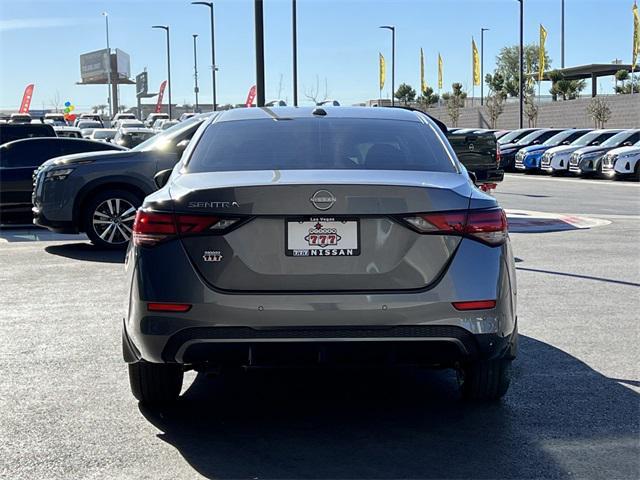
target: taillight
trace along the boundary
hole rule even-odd
[[[496,304],[496,300],[483,300],[481,301],[471,301],[453,302],[452,304],[455,309],[462,311],[474,310],[491,309],[495,308]]]
[[[506,216],[503,209],[497,209],[461,212],[430,213],[405,217],[404,220],[415,228],[418,232],[426,234],[438,234],[463,235],[476,239],[493,246],[503,244],[508,236],[508,228]]]
[[[497,167],[500,167],[501,161],[501,153],[499,143],[496,148],[496,155]]]
[[[147,306],[148,311],[155,312],[186,312],[190,310],[192,305],[191,304],[169,303],[148,303]]]
[[[231,226],[236,223],[240,219],[222,219],[216,216],[198,215],[187,215],[153,212],[140,209],[136,215],[133,228],[133,241],[136,246],[152,246],[162,241],[178,235],[186,235],[206,233],[221,233]]]

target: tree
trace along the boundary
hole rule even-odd
[[[460,114],[460,109],[464,107],[465,101],[467,94],[463,90],[462,84],[457,82],[452,84],[452,92],[447,92],[442,95],[442,97],[445,102],[450,119],[453,127],[457,127]]]
[[[304,94],[307,99],[311,101],[316,105],[328,99],[328,85],[326,77],[325,80],[325,88],[324,95],[320,97],[320,92],[319,77],[320,76],[316,75],[316,83],[315,88],[304,89]]]
[[[609,107],[607,101],[600,97],[594,97],[590,103],[587,107],[587,111],[594,120],[595,124],[595,128],[604,128],[606,123],[610,118],[611,114],[611,110]]]
[[[490,124],[490,128],[497,128],[497,123],[499,116],[503,113],[504,105],[507,95],[504,89],[504,77],[499,73],[495,73],[494,75],[488,74],[485,77],[485,82],[489,88],[489,93],[485,98],[485,108],[489,116]]]
[[[539,108],[535,102],[535,96],[532,92],[528,92],[525,97],[524,101],[525,105],[524,111],[527,116],[528,120],[528,126],[531,128],[536,127],[537,119]]]
[[[519,83],[519,45],[513,45],[515,46],[503,47],[496,59],[496,68],[493,74],[500,73],[504,79],[504,89],[507,94],[512,97],[518,97]],[[530,44],[525,46],[524,51],[524,57],[525,73],[526,75],[527,66],[531,64],[531,73],[537,74],[539,66],[539,48],[537,44]],[[552,62],[545,50],[545,65],[547,69]]]
[[[105,110],[108,106],[109,105],[104,104],[100,104],[93,107],[94,109],[94,113],[97,113],[98,110],[100,110],[100,114],[103,115]]]
[[[423,94],[417,98],[417,103],[421,106],[427,111],[432,105],[437,104],[439,100],[439,96],[431,87],[427,87]]]
[[[633,89],[634,94],[640,92],[640,83],[636,75],[630,76],[626,70],[619,70],[615,75],[616,80],[621,82],[623,85],[615,85],[615,92],[618,94],[630,94]],[[625,84],[625,80],[630,80],[629,82]]]
[[[50,103],[57,114],[62,104],[60,94],[58,90],[56,90],[55,95],[50,99]]]
[[[585,80],[567,80],[562,73],[556,70],[554,70],[548,73],[548,78],[552,81],[552,85],[549,91],[551,93],[553,101],[557,101],[559,97],[562,97],[562,101],[571,100],[578,98],[579,94],[586,86]]]
[[[416,91],[409,85],[403,82],[398,88],[393,96],[402,102],[407,105],[415,99],[416,95]]]

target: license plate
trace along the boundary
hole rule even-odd
[[[299,257],[354,256],[360,255],[359,220],[351,218],[313,217],[286,221],[286,255]]]

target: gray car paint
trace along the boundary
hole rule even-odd
[[[474,188],[461,164],[457,164],[458,173],[436,174],[428,172],[368,171],[275,171],[192,174],[184,173],[183,162],[175,168],[168,185],[146,198],[142,208],[151,210],[233,215],[259,216],[226,235],[174,238],[150,248],[130,245],[126,259],[130,297],[124,325],[125,337],[136,353],[124,355],[126,361],[181,361],[184,350],[194,343],[223,342],[242,342],[239,338],[195,338],[181,346],[175,359],[167,360],[162,354],[171,336],[192,327],[249,327],[256,329],[275,327],[442,325],[458,327],[474,334],[491,336],[482,355],[492,359],[505,353],[497,348],[498,340],[510,337],[516,329],[516,283],[513,257],[509,241],[495,248],[470,238],[418,235],[392,217],[409,213],[490,208],[497,205],[496,200]],[[345,265],[310,263],[304,258],[296,265],[286,265],[282,255],[282,224],[288,215],[319,215],[309,200],[316,190],[329,190],[336,196],[336,204],[325,215],[370,215],[371,247],[386,243],[384,235],[397,228],[399,243],[416,245],[421,254],[411,258],[413,279],[402,270],[400,279],[394,278],[388,265],[385,291],[375,291],[378,286],[373,279],[385,260],[374,256],[366,258],[375,268],[352,280]],[[201,249],[215,242],[226,242],[230,250],[226,253],[232,262],[240,258],[244,265],[237,267],[236,276],[203,270],[197,259]],[[187,312],[179,314],[147,312],[147,302],[189,303],[193,307]],[[496,307],[488,310],[464,312],[454,309],[451,302],[496,299]],[[294,279],[316,274],[328,276],[315,285],[328,286],[331,274],[339,287],[333,291],[319,292],[313,288],[313,278],[304,278],[303,290],[297,290]],[[265,112],[251,113],[245,110],[233,117],[252,118]],[[357,115],[356,109],[341,109],[340,115]],[[256,265],[261,256],[274,257],[265,264]],[[248,286],[264,288],[262,292],[246,292]],[[365,265],[354,261],[350,267],[366,269]],[[359,340],[345,337],[328,340],[342,341]],[[221,284],[235,291],[222,291]],[[403,338],[407,340],[430,340],[423,338]],[[273,278],[281,270],[285,275]],[[385,255],[381,249],[373,254]]]

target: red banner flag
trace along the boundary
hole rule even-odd
[[[19,113],[28,113],[29,111],[34,88],[34,84],[29,84],[25,89],[22,100],[20,108]]]
[[[245,104],[246,107],[251,107],[253,104],[256,94],[256,87],[255,85],[250,88]]]
[[[161,83],[156,106],[155,111],[155,113],[160,113],[161,111],[162,103],[164,92],[167,82],[166,80]]]

